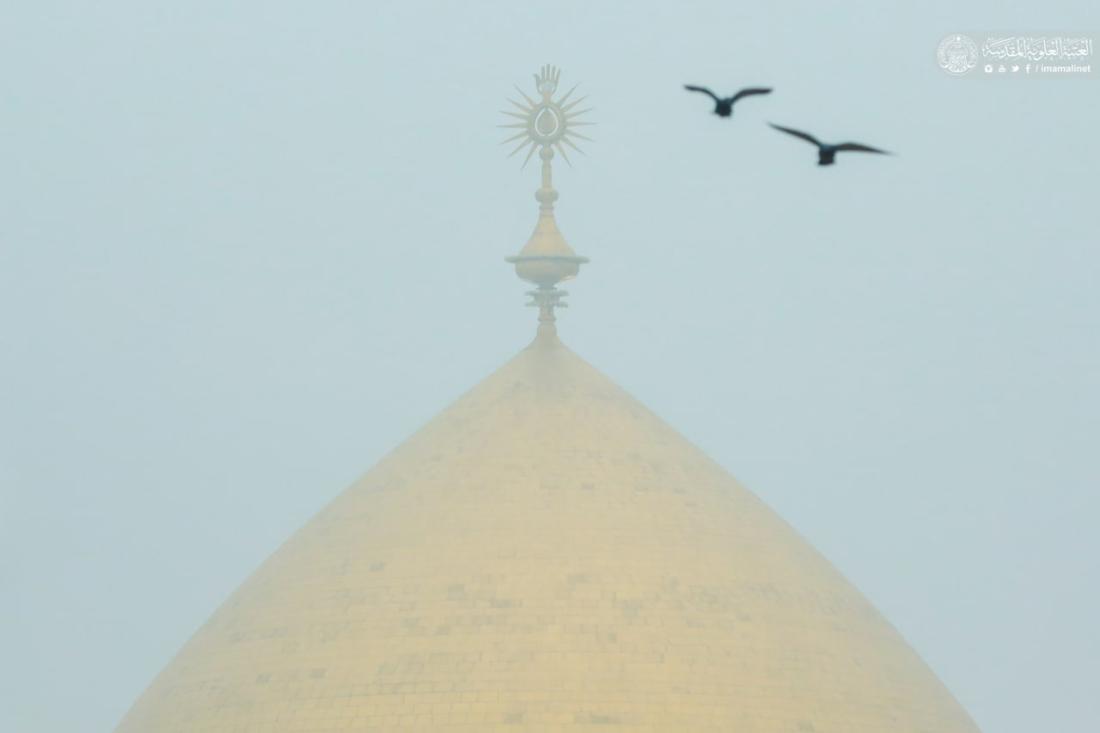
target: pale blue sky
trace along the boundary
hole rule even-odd
[[[1100,544],[1095,527],[1100,503],[1100,238],[1097,231],[1100,80],[1000,81],[951,79],[934,64],[939,39],[959,29],[1100,30],[1100,6],[1090,2],[757,3],[66,2],[0,5],[0,642],[0,730],[16,732],[108,731],[180,645],[267,554],[358,474],[529,341],[535,318],[504,258],[522,247],[535,220],[537,172],[505,158],[496,125],[503,98],[547,61],[563,66],[563,84],[581,81],[597,110],[590,155],[557,172],[560,224],[573,247],[592,260],[575,283],[559,329],[569,345],[697,443],[797,527],[887,614],[988,732],[1087,731],[1100,719]],[[852,156],[818,169],[811,147],[766,128],[767,120],[898,150],[898,157]],[[681,83],[774,85],[773,96],[745,101],[732,120],[718,121]]]

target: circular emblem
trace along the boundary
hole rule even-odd
[[[937,58],[940,67],[950,74],[959,75],[965,74],[972,70],[977,65],[978,55],[978,48],[974,41],[965,35],[954,34],[942,40],[937,50]]]

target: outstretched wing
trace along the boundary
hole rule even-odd
[[[691,91],[704,93],[711,97],[716,103],[721,100],[709,89],[705,87],[689,85],[684,85],[684,89]]]
[[[745,88],[736,93],[730,100],[732,104],[745,96],[769,94],[774,90],[772,88],[754,87],[750,88]]]
[[[804,140],[821,148],[821,144],[818,140],[808,133],[774,124],[769,122],[768,124],[773,128]]]
[[[858,143],[847,142],[838,145],[834,148],[838,151],[854,151],[875,153],[882,154],[891,154],[890,152]]]

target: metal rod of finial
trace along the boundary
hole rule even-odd
[[[526,292],[532,299],[527,305],[539,308],[538,324],[538,335],[551,335],[556,334],[556,318],[554,310],[557,307],[567,307],[567,303],[562,300],[568,293],[553,286],[545,287],[541,286],[536,290]]]
[[[524,163],[538,150],[541,161],[541,185],[534,195],[539,205],[539,217],[531,237],[517,256],[506,258],[514,264],[518,277],[536,285],[537,289],[528,293],[532,298],[528,305],[539,307],[539,333],[554,332],[554,308],[566,306],[562,299],[567,293],[554,287],[559,283],[577,276],[580,265],[587,262],[587,258],[577,256],[558,230],[553,207],[559,195],[553,186],[552,161],[557,150],[568,163],[563,143],[580,150],[573,138],[580,139],[580,135],[570,129],[571,125],[589,124],[578,119],[585,111],[573,111],[582,98],[566,103],[576,87],[554,100],[561,72],[555,67],[546,65],[535,76],[535,86],[540,99],[533,100],[520,90],[523,102],[509,100],[521,113],[510,111],[503,113],[520,120],[501,126],[524,129],[504,142],[512,142],[519,138],[526,138],[512,151],[513,155],[529,147]]]

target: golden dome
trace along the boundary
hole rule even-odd
[[[805,541],[726,472],[545,330],[532,344],[415,434],[293,536],[222,606],[145,692],[119,726],[120,733],[314,733],[342,731],[532,731],[593,730],[767,733],[973,733],[977,727],[895,630]]]
[[[676,733],[977,733],[968,716],[890,625],[806,542],[727,473],[557,339],[554,314],[566,293],[556,287],[586,261],[570,249],[556,227],[550,160],[579,121],[569,92],[555,99],[559,72],[548,65],[535,78],[541,101],[516,104],[523,143],[542,160],[539,221],[530,242],[512,261],[520,277],[536,284],[531,304],[540,308],[536,341],[395,450],[291,538],[214,614],[145,692],[120,724],[119,733],[332,733],[347,731],[554,731],[587,729]]]

